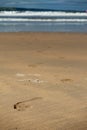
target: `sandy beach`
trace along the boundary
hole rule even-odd
[[[82,33],[0,33],[0,130],[87,130],[87,35],[86,33],[80,34]]]

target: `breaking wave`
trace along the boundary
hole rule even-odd
[[[75,16],[77,17],[82,16],[86,16],[87,18],[87,12],[71,12],[57,11],[26,11],[22,12],[21,10],[21,12],[17,11],[0,11],[0,16]]]
[[[0,8],[0,21],[18,21],[16,22],[20,21],[23,22],[23,21],[27,22],[25,21],[40,21],[41,23],[41,21],[45,22],[43,21],[52,22],[87,22],[87,12],[85,11],[80,12],[78,11],[79,12],[75,11],[68,11],[70,10],[66,11],[53,10],[37,9],[33,9],[17,8]]]
[[[87,19],[28,19],[14,18],[2,18],[4,19],[0,18],[0,21],[8,21],[21,22],[29,22],[30,20],[30,22],[34,21],[39,22],[37,21],[42,22],[40,21],[45,22],[87,22]]]

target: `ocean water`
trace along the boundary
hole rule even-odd
[[[39,32],[84,32],[82,33],[87,32],[87,0],[0,0],[0,32]]]

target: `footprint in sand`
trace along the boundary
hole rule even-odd
[[[44,51],[40,50],[37,50],[38,53],[42,53]]]
[[[64,82],[62,83],[67,82],[72,82],[74,80],[70,79],[66,78],[67,79],[61,79],[61,82]]]
[[[35,98],[31,98],[31,99],[19,102],[18,101],[15,105],[14,103],[14,109],[18,110],[19,111],[23,111],[27,108],[32,108],[32,105],[31,107],[30,102],[40,100],[43,98],[41,97],[33,97]]]
[[[60,57],[58,58],[62,60],[66,58],[62,56]]]
[[[36,64],[32,64],[28,65],[28,67],[38,67],[38,65]]]
[[[34,64],[29,64],[28,67],[35,68],[35,67],[39,67],[39,66],[44,64],[41,62]]]

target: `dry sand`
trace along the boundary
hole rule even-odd
[[[0,33],[0,130],[87,130],[87,34],[65,33]]]

